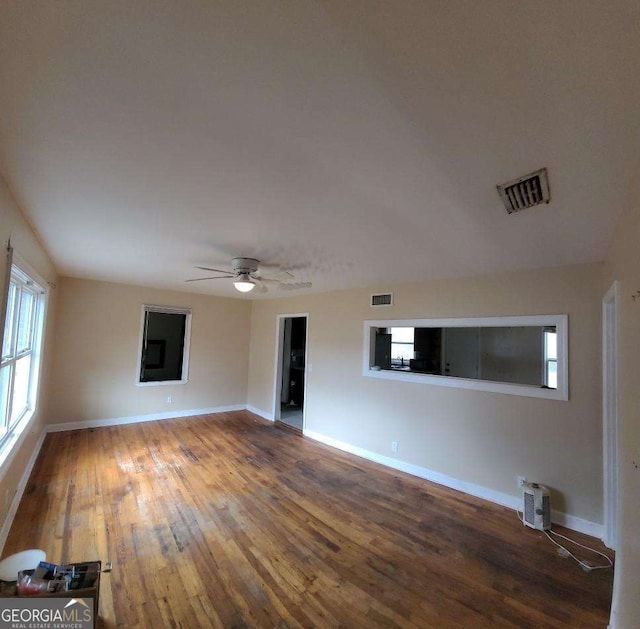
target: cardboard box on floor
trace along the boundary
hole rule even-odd
[[[77,570],[84,572],[91,577],[95,574],[95,580],[91,586],[68,590],[64,592],[46,593],[27,596],[17,594],[17,590],[16,583],[3,583],[0,589],[0,598],[93,598],[94,620],[94,625],[97,625],[98,617],[99,591],[101,571],[101,561],[90,561],[86,562],[66,564],[73,567]]]

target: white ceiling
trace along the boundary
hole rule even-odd
[[[640,3],[630,1],[472,0],[429,1],[321,0],[195,2],[27,1],[0,0],[0,170],[63,275],[240,297],[227,280],[183,283],[198,274],[193,265],[228,267],[232,256],[249,256],[295,269],[297,280],[314,282],[307,292],[602,260],[619,209],[640,199]],[[552,203],[508,216],[494,186],[544,166],[549,169]]]

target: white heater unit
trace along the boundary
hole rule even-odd
[[[523,487],[523,523],[528,526],[540,530],[547,530],[551,528],[551,517],[550,494],[547,488],[536,483],[526,483]]]

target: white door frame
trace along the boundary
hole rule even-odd
[[[609,548],[616,549],[618,534],[618,510],[619,500],[618,477],[618,455],[619,451],[618,434],[618,416],[617,355],[618,351],[617,342],[617,321],[618,283],[614,282],[603,298],[602,323],[603,328],[602,341],[603,371],[603,470],[604,492],[604,530],[603,541]]]
[[[303,416],[303,432],[306,424],[307,398],[307,385],[309,366],[309,313],[294,313],[292,314],[278,314],[276,320],[276,347],[274,373],[274,383],[273,408],[272,415],[275,420],[280,420],[281,416],[282,359],[282,355],[284,343],[284,323],[287,318],[306,318],[305,343],[305,367],[304,371]]]

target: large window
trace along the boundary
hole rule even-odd
[[[174,384],[182,384],[187,382],[191,309],[145,305],[143,309],[142,334],[139,362],[139,367],[137,383],[141,385]]]
[[[46,301],[46,291],[33,278],[15,265],[12,264],[8,289],[0,368],[0,448],[4,445],[21,422],[28,421],[35,409],[44,318],[44,309]]]

